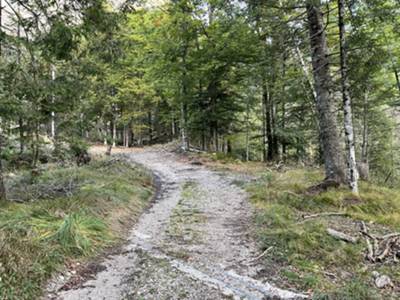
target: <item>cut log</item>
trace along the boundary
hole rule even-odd
[[[331,228],[328,228],[327,231],[328,234],[333,237],[337,239],[345,241],[351,243],[357,243],[358,239],[345,233],[338,231],[335,230]]]

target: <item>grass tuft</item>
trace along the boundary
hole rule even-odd
[[[25,195],[26,203],[8,203],[0,207],[0,299],[9,300],[37,299],[41,293],[41,286],[53,273],[61,268],[67,259],[79,259],[100,253],[104,248],[116,242],[126,229],[125,224],[139,215],[145,207],[152,192],[151,177],[141,169],[133,167],[121,160],[109,161],[94,161],[91,165],[79,168],[73,167],[60,169],[49,167],[34,182],[23,177],[30,175],[25,173],[16,175],[17,183],[9,184],[9,188],[21,188],[13,194],[22,196],[25,191],[31,191]],[[26,196],[35,195],[33,200]],[[24,187],[18,183],[24,182]]]

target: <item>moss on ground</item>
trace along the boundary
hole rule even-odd
[[[189,243],[198,242],[202,235],[195,229],[193,225],[204,221],[204,217],[202,213],[198,208],[198,203],[201,192],[196,182],[189,181],[182,185],[181,198],[176,206],[173,211],[170,219],[167,231],[169,236],[183,243]]]
[[[364,258],[366,246],[362,238],[354,245],[333,238],[325,232],[328,226],[355,236],[359,236],[360,222],[365,221],[374,233],[400,231],[400,191],[364,182],[360,183],[360,197],[355,197],[346,188],[332,189],[317,195],[311,195],[306,192],[309,187],[322,181],[322,171],[314,169],[293,169],[284,171],[270,171],[263,173],[258,181],[247,188],[257,209],[255,220],[257,227],[257,234],[263,249],[272,248],[265,260],[265,264],[279,266],[274,276],[287,283],[287,287],[294,287],[312,292],[316,299],[397,299],[399,290],[377,290],[374,285],[371,273],[375,270],[383,274],[389,275],[398,287],[400,282],[400,272],[398,264],[392,262],[371,264]],[[318,217],[303,221],[303,216],[323,212],[342,212],[347,216]]]
[[[0,299],[37,299],[45,282],[55,271],[60,270],[67,259],[79,259],[98,254],[107,247],[116,243],[124,234],[126,224],[137,218],[148,203],[153,188],[150,176],[144,170],[134,167],[124,161],[123,160],[100,160],[81,168],[74,167],[62,168],[51,167],[46,170],[33,181],[25,177],[29,174],[18,175],[13,180],[18,181],[11,184],[14,197],[35,201],[22,203],[8,203],[0,206]],[[29,195],[41,196],[29,199]]]

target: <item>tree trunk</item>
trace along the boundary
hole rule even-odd
[[[313,97],[314,103],[316,103],[317,95],[315,88],[314,84],[313,86],[311,75],[309,74],[309,70],[307,67],[302,54],[298,45],[296,45],[295,50],[297,56],[305,78],[309,89],[311,90]]]
[[[273,100],[272,96],[272,92],[270,92],[269,95],[269,101],[271,113],[270,112],[271,118],[271,129],[272,137],[270,146],[272,150],[271,149],[272,155],[271,160],[275,160],[278,157],[279,153],[279,144],[278,137],[276,133],[276,129],[277,111],[276,105]]]
[[[117,133],[116,122],[115,117],[113,117],[112,124],[112,146],[115,147],[116,145]]]
[[[336,115],[336,105],[333,97],[331,93],[332,81],[330,73],[328,49],[322,13],[318,7],[308,2],[307,7],[307,16],[309,25],[310,43],[312,58],[314,84],[317,98],[316,99],[320,131],[320,138],[322,145],[324,165],[325,167],[326,179],[333,180],[341,183],[345,182],[345,176],[343,160],[343,152],[340,143]]]
[[[262,121],[263,119],[262,131],[263,159],[264,163],[268,160],[267,149],[268,144],[267,129],[267,122],[268,94],[267,96],[268,91],[267,90],[266,79],[263,78],[262,89]]]
[[[344,124],[347,152],[347,181],[353,193],[358,194],[358,175],[355,152],[354,130],[353,125],[352,114],[351,99],[349,89],[347,57],[347,53],[346,36],[344,20],[345,10],[345,5],[344,0],[338,0],[339,20],[338,24],[339,26],[340,48],[341,81],[342,85],[342,91],[344,115]]]
[[[124,127],[122,140],[123,140],[124,147],[127,148],[129,147],[129,135],[128,128],[129,126],[125,124]]]
[[[3,201],[5,201],[7,198],[5,186],[4,181],[4,173],[1,159],[2,154],[3,140],[2,131],[0,127],[0,202]],[[2,0],[0,0],[0,35],[2,35],[2,8],[3,8],[2,4]],[[2,44],[0,40],[0,61],[2,57]]]
[[[39,144],[40,139],[39,126],[40,126],[37,122],[35,125],[34,137],[33,148],[33,155],[32,164],[32,168],[36,168],[39,158],[40,145]]]
[[[106,145],[108,144],[108,126],[107,122],[104,121],[102,133],[103,137],[103,144]]]
[[[152,114],[150,110],[148,113],[148,120],[149,136],[149,142],[151,145],[153,138],[153,125]]]
[[[187,109],[186,104],[182,102],[181,105],[181,127],[180,125],[182,148],[184,151],[188,151],[189,149],[189,142],[187,134]]]
[[[275,119],[276,111],[275,113],[274,103],[272,102],[272,98],[271,89],[265,84],[263,96],[264,100],[265,110],[266,133],[267,153],[267,161],[272,161],[277,157],[278,153],[278,141],[276,135],[274,134],[275,126]]]
[[[171,141],[174,139],[175,135],[175,119],[173,118],[171,122]]]
[[[217,124],[215,128],[213,128],[213,130],[214,144],[215,148],[215,152],[219,152],[219,140],[218,129]]]
[[[3,32],[3,28],[2,15],[3,9],[2,0],[0,0],[0,36],[2,37]],[[0,41],[0,58],[2,58],[2,38]]]
[[[318,150],[319,155],[318,158],[318,163],[324,163],[323,154],[321,131],[319,121],[318,115],[314,112],[314,105],[316,105],[317,101],[317,94],[307,67],[304,60],[303,55],[298,45],[297,47],[296,45],[295,50],[296,54],[298,57],[300,65],[303,71],[303,74],[305,78],[307,85],[306,87],[304,83],[304,89],[308,92],[309,89],[311,91],[312,99],[310,99],[311,105],[310,109],[312,110],[316,120],[315,121],[318,132],[318,141],[319,139]]]
[[[246,161],[249,161],[250,157],[250,148],[249,144],[250,138],[250,99],[248,96],[246,106]]]
[[[18,121],[19,125],[19,139],[20,149],[20,153],[21,155],[24,151],[25,146],[24,143],[24,130],[23,121],[22,117],[19,117]]]
[[[56,134],[55,121],[55,112],[53,111],[51,111],[51,138],[54,139],[55,139]],[[54,82],[56,78],[55,68],[53,64],[51,67],[51,78],[54,85]],[[52,106],[54,106],[55,98],[55,96],[53,92],[52,99]]]
[[[226,143],[226,150],[227,154],[231,154],[232,152],[232,143],[230,138],[228,136]]]
[[[285,131],[286,125],[286,95],[285,84],[282,84],[280,99],[281,99],[281,127],[283,131]],[[282,57],[282,78],[283,82],[285,82],[286,70],[286,62],[287,58],[285,54],[283,54]],[[282,138],[284,139],[281,139],[282,151],[282,157],[283,161],[285,159],[287,147],[286,138]]]
[[[187,106],[188,97],[187,80],[187,67],[186,62],[188,47],[187,41],[186,40],[183,46],[182,61],[183,68],[181,84],[181,113],[181,135],[182,149],[185,151],[189,151],[190,145],[188,134],[188,130],[187,125],[188,125]],[[185,32],[188,30],[185,22],[182,27],[182,31]]]
[[[112,151],[112,148],[113,146],[111,142],[107,147],[106,153],[105,154],[106,156],[110,156]]]
[[[364,96],[363,111],[363,124],[362,143],[361,158],[361,162],[358,166],[358,170],[359,172],[360,178],[364,180],[368,180],[369,178],[369,168],[368,149],[369,145],[368,120],[368,92],[366,92]]]
[[[206,150],[206,136],[204,127],[203,125],[201,136],[201,150],[204,151]]]
[[[0,202],[7,200],[7,196],[4,181],[4,172],[2,162],[2,157],[1,157],[3,145],[3,136],[0,127]]]

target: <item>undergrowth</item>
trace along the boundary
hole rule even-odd
[[[0,207],[0,299],[11,300],[37,299],[41,292],[42,285],[55,271],[59,270],[67,259],[79,259],[100,253],[104,248],[113,245],[122,235],[126,223],[138,216],[145,207],[152,192],[152,186],[150,176],[140,169],[131,166],[123,161],[99,160],[85,167],[49,168],[32,181],[23,174],[15,177],[18,182],[8,186],[14,189],[22,189],[12,191],[17,199],[32,202],[16,203],[8,203]],[[28,199],[31,194],[42,196]],[[73,188],[66,186],[72,182],[75,184]]]
[[[397,299],[399,291],[387,289],[378,291],[373,284],[372,270],[390,276],[397,287],[400,282],[400,268],[394,263],[369,264],[364,257],[366,246],[362,237],[357,244],[350,244],[333,238],[325,232],[328,226],[355,236],[359,236],[359,223],[364,220],[375,233],[400,231],[400,191],[364,182],[360,183],[360,197],[355,197],[346,188],[332,189],[317,195],[306,194],[307,188],[322,181],[322,173],[315,169],[294,169],[283,171],[272,171],[264,172],[258,181],[248,186],[248,190],[257,209],[255,220],[257,225],[257,234],[263,249],[270,249],[264,261],[267,267],[275,266],[272,276],[289,286],[308,291],[314,295],[315,299]],[[304,220],[303,216],[322,212],[342,212],[347,216],[321,217]]]

